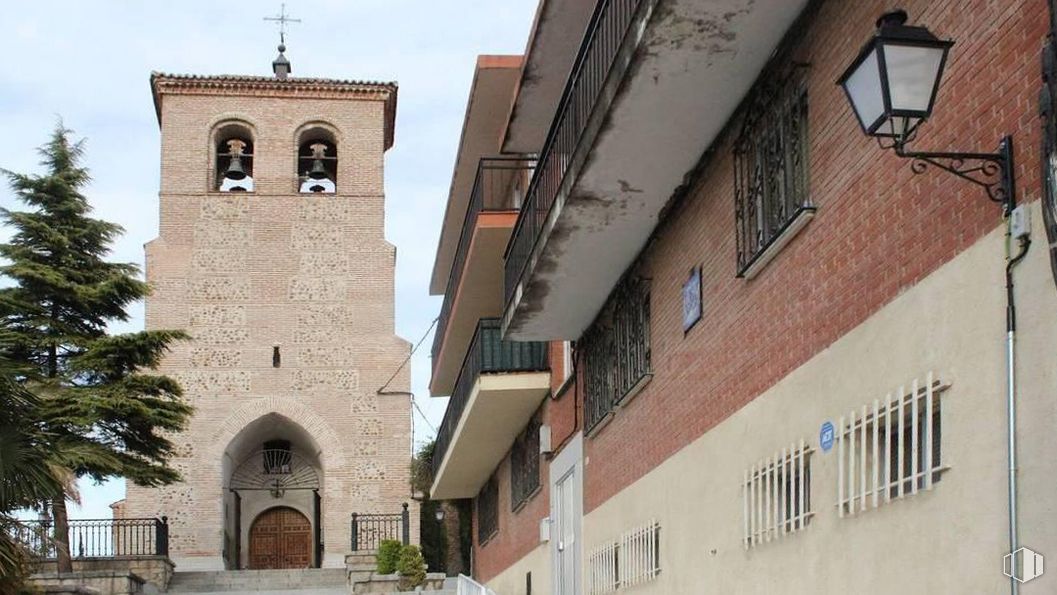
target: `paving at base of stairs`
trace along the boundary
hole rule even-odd
[[[175,572],[168,589],[168,593],[194,593],[200,595],[243,595],[253,593],[266,593],[277,594],[284,593],[330,595],[349,595],[352,591],[347,579],[347,570],[340,568],[322,569],[203,571]],[[424,591],[433,595],[456,595],[453,583],[450,589]]]

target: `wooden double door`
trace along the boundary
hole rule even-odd
[[[295,509],[287,507],[276,507],[264,511],[254,520],[249,533],[249,569],[277,569],[308,568],[312,566],[313,558],[313,533],[309,519]]]

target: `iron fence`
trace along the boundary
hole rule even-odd
[[[410,544],[410,517],[408,503],[402,503],[402,512],[394,514],[368,514],[352,513],[351,520],[351,549],[356,552],[367,551],[376,551],[381,541],[386,540],[399,540],[405,545]]]
[[[480,159],[474,183],[447,284],[432,347],[432,360],[435,366],[438,361],[455,299],[478,218],[481,212],[517,211],[520,207],[529,181],[536,163],[534,159],[499,157]]]
[[[507,250],[505,270],[505,301],[509,309],[517,285],[525,275],[528,262],[564,180],[569,167],[620,49],[644,0],[599,0],[589,23],[543,148],[525,200]]]
[[[169,543],[168,517],[156,518],[100,519],[80,519],[68,521],[68,543],[70,555],[75,558],[95,558],[149,556],[167,556]],[[35,520],[16,523],[9,528],[16,540],[25,545],[33,556],[42,559],[54,559],[56,555],[56,543],[54,537],[54,522],[46,520]]]
[[[478,326],[468,349],[449,401],[445,415],[438,431],[432,464],[434,477],[438,475],[444,457],[477,378],[483,373],[538,371],[547,370],[548,363],[546,342],[524,342],[504,341],[501,337],[501,321],[497,318],[479,319]]]

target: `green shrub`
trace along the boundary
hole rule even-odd
[[[415,545],[407,545],[402,548],[398,562],[397,569],[400,575],[400,590],[410,590],[423,584],[426,577],[426,565],[419,546]]]
[[[377,572],[380,574],[392,574],[396,572],[398,563],[401,556],[401,551],[403,547],[402,542],[398,540],[382,540],[379,545],[377,557]]]

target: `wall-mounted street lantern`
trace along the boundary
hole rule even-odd
[[[933,165],[983,187],[991,200],[1002,204],[1006,215],[1011,212],[1015,202],[1013,171],[1012,139],[1007,136],[1002,140],[996,153],[918,152],[907,151],[907,144],[915,139],[919,126],[931,116],[949,50],[954,42],[940,40],[925,28],[906,25],[907,12],[899,10],[883,14],[877,22],[877,32],[839,79],[864,133],[877,138],[882,148],[893,148],[898,156],[913,159],[911,170],[918,175]]]
[[[438,507],[435,511],[434,515],[437,522],[443,522],[445,515],[445,511],[438,506]]]

